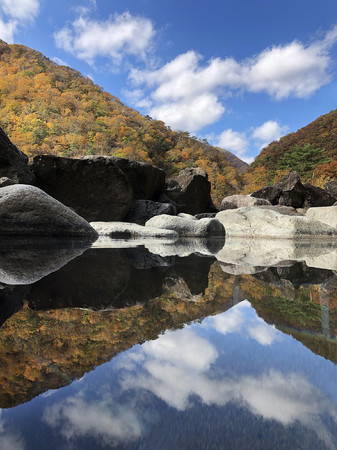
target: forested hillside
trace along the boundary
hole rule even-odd
[[[223,196],[237,191],[239,187],[239,173],[243,172],[248,165],[228,152],[219,150],[197,139],[182,131],[173,131],[161,121],[151,119],[124,105],[120,100],[93,83],[91,79],[70,68],[58,65],[38,52],[21,45],[9,45],[0,40],[0,124],[15,144],[30,157],[41,154],[49,154],[72,157],[95,154],[125,157],[147,162],[162,168],[171,176],[187,166],[192,167],[199,166],[209,174],[214,200],[219,201]]]
[[[273,142],[263,149],[243,177],[246,192],[250,192],[266,185],[274,183],[291,170],[297,170],[303,181],[309,181],[316,185],[322,186],[326,182],[333,178],[337,178],[337,109],[327,114],[321,116],[306,126],[296,132],[284,136],[279,141]]]

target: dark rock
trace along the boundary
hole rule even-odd
[[[114,221],[123,220],[129,210],[132,200],[132,190],[131,185],[127,177],[110,157],[95,157],[80,159],[63,158],[49,155],[35,157],[32,167],[35,175],[35,184],[50,195],[74,210],[88,221]]]
[[[217,213],[215,212],[213,213],[204,213],[196,214],[195,217],[199,220],[205,218],[215,218],[215,217]]]
[[[7,177],[1,177],[0,180],[0,188],[3,187],[9,186],[15,184],[16,184],[13,180]]]
[[[332,206],[336,200],[336,197],[330,194],[322,188],[314,186],[309,183],[304,183],[305,193],[305,198],[302,207],[305,208],[313,207]]]
[[[165,173],[163,170],[146,163],[124,158],[110,157],[108,158],[112,161],[125,173],[131,184],[133,192],[133,198],[135,199],[156,200],[165,186]],[[91,158],[91,159],[96,157],[85,157],[85,159]]]
[[[210,193],[211,189],[211,186],[206,172],[199,168],[186,168],[179,173],[179,175],[168,180],[166,189],[162,193],[158,200],[164,203],[168,202],[175,205],[178,213],[185,212],[193,215],[206,212],[214,212],[216,209],[213,204]]]
[[[328,182],[324,185],[324,190],[329,194],[337,198],[337,180],[332,180]]]
[[[305,197],[305,189],[301,182],[300,178],[296,171],[292,171],[287,175],[280,180],[275,186],[276,187],[281,189],[281,193],[279,199],[279,205],[290,206],[297,208],[301,208],[303,204]]]
[[[61,203],[50,196],[41,190],[33,186],[19,184],[0,188],[0,234],[5,235],[30,235],[77,236],[88,236],[92,241],[97,235],[96,231],[81,217]]]
[[[325,190],[314,186],[309,183],[302,184],[299,176],[296,171],[292,171],[273,186],[267,186],[251,194],[254,197],[263,198],[269,200],[271,204],[275,205],[290,206],[296,208],[304,208],[322,206],[331,206],[336,201],[336,197],[330,194]]]
[[[13,144],[9,139],[5,132],[0,128],[0,177],[7,177],[11,179],[15,182],[26,184],[30,184],[33,180],[33,176],[32,172],[28,166],[28,157]]]
[[[272,205],[277,205],[282,191],[281,188],[274,186],[266,186],[252,193],[251,196],[254,197],[268,200]]]
[[[132,205],[125,219],[126,222],[130,222],[135,223],[140,225],[144,225],[146,221],[153,217],[157,215],[165,214],[172,215],[176,215],[177,211],[175,206],[170,203],[163,203],[155,202],[151,200],[136,200]]]

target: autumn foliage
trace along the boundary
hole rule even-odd
[[[282,137],[279,141],[273,142],[264,148],[243,176],[243,182],[245,186],[245,192],[251,192],[264,186],[273,184],[291,170],[297,170],[303,180],[308,181],[319,186],[323,186],[325,182],[337,177],[337,109],[327,114],[321,116],[305,127],[295,132]]]
[[[182,168],[200,166],[208,173],[213,187],[214,201],[218,202],[226,195],[237,191],[239,186],[238,174],[227,154],[191,136],[187,132],[173,131],[161,121],[151,119],[124,105],[120,100],[93,83],[91,79],[68,67],[58,65],[38,52],[21,45],[8,45],[0,40],[0,124],[13,142],[30,157],[41,154],[49,154],[72,157],[97,154],[125,157],[147,162],[162,168],[170,175],[178,173]],[[230,156],[240,163],[240,159]]]

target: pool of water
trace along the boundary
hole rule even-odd
[[[112,241],[109,246],[100,244],[90,248],[74,244],[49,246],[45,243],[23,242],[0,246],[0,449],[276,449],[336,449],[337,444],[337,276],[334,267],[336,249],[330,244],[287,246],[280,243],[278,251],[272,243],[248,243],[229,242],[221,249],[216,242],[189,241],[172,245],[161,241],[144,244]]]

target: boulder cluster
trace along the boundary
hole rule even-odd
[[[164,171],[149,164],[128,159],[105,156],[89,156],[75,159],[48,155],[37,155],[29,166],[27,156],[14,146],[0,128],[0,235],[78,236],[86,236],[93,240],[99,235],[121,238],[158,237],[171,239],[175,237],[208,237],[223,238],[229,236],[286,238],[327,237],[337,238],[337,181],[331,181],[322,189],[301,181],[297,173],[293,171],[276,184],[259,190],[249,195],[234,195],[223,198],[219,213],[211,200],[211,186],[206,172],[199,168],[186,168],[173,178],[168,179]]]

